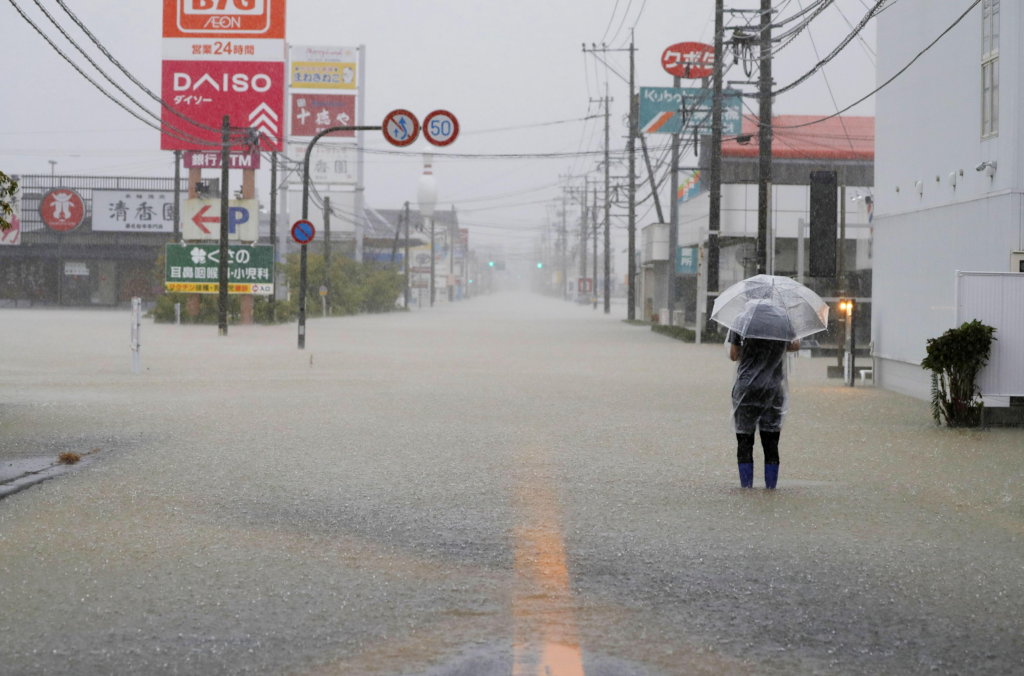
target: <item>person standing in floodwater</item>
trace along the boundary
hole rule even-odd
[[[759,432],[764,455],[764,473],[766,489],[776,489],[779,470],[779,441],[784,417],[788,407],[788,389],[785,368],[785,353],[799,350],[800,340],[788,341],[741,337],[737,332],[729,331],[730,360],[738,363],[736,377],[732,391],[734,429],[737,440],[737,458],[741,487],[752,488],[754,467],[753,458],[755,431]]]

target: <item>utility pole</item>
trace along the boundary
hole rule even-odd
[[[674,325],[674,319],[676,288],[676,272],[675,267],[678,242],[679,209],[678,202],[680,147],[681,134],[685,128],[685,100],[680,95],[680,108],[678,112],[680,119],[680,127],[672,136],[670,173],[671,177],[670,204],[669,245],[667,304],[668,318],[662,318],[662,322],[670,326]],[[681,85],[681,78],[673,75],[673,88],[678,92]]]
[[[610,313],[611,274],[610,259],[610,207],[610,115],[609,104],[611,100],[608,94],[608,86],[606,81],[606,94],[604,98],[605,112],[605,156],[604,160],[605,180],[605,209],[604,242],[605,251],[604,266],[604,310],[606,314]],[[589,50],[584,44],[583,53],[602,54],[613,52],[630,52],[631,62],[629,82],[630,90],[630,160],[631,176],[635,174],[634,170],[633,140],[635,124],[635,99],[634,92],[633,57],[634,47],[631,41],[630,48],[613,49],[603,45],[599,47],[593,45]],[[631,249],[635,249],[635,221],[630,226],[630,235]],[[631,254],[629,265],[634,266],[635,255]],[[630,203],[632,207],[635,199],[631,198]],[[633,278],[631,274],[629,282],[632,283]],[[623,77],[616,72],[618,76]]]
[[[564,301],[567,295],[567,210],[566,193],[563,191],[562,214],[561,228],[559,238],[561,254],[560,269],[562,290],[560,295]]]
[[[597,310],[597,286],[598,254],[598,207],[597,188],[593,188],[593,197],[591,213],[593,240],[593,267],[591,285],[591,290],[593,302],[593,309]]]
[[[228,246],[229,192],[230,138],[230,117],[226,114],[222,119],[221,148],[220,227],[219,238],[218,291],[218,330],[220,336],[228,336],[228,276],[229,250]]]
[[[724,0],[715,0],[714,64],[712,90],[712,127],[710,143],[709,178],[710,186],[709,209],[707,284],[707,298],[698,299],[698,323],[701,319],[700,314],[703,310],[708,329],[712,330],[710,318],[713,300],[719,289],[719,259],[720,249],[722,161],[721,153],[722,137],[722,91],[724,68],[723,48],[724,36]]]
[[[636,175],[635,140],[637,135],[638,101],[635,88],[635,52],[633,32],[631,29],[631,40],[629,49],[630,59],[630,79],[628,151],[629,177],[628,224],[627,300],[627,320],[635,320],[635,313],[636,239]]]
[[[274,275],[276,278],[278,259],[277,254],[278,250],[277,233],[277,162],[278,156],[277,152],[271,152],[271,180],[269,226],[270,228],[270,241],[272,249],[272,258]],[[276,321],[276,279],[270,281],[275,282],[274,291],[269,297],[270,313],[272,322]]]
[[[757,273],[764,274],[768,272],[768,253],[771,201],[772,165],[772,56],[771,52],[772,32],[772,0],[761,0],[760,23],[759,110],[759,143]]]
[[[605,111],[605,140],[604,163],[605,199],[604,242],[604,310],[606,314],[610,313],[610,209],[611,205],[610,194],[610,106],[606,82]]]
[[[580,245],[579,280],[584,280],[587,276],[587,252],[589,211],[587,201],[589,190],[589,178],[584,176],[584,187],[582,191],[581,198]],[[577,284],[577,293],[581,292]]]

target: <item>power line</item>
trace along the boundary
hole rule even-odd
[[[913,57],[909,62],[883,83],[867,94],[845,108],[831,115],[809,122],[796,125],[789,125],[775,128],[790,129],[799,128],[821,123],[840,115],[870,98],[889,85],[904,73],[937,43],[950,32],[979,4],[982,0],[973,0],[963,13],[948,27],[930,43]]]
[[[879,9],[884,5],[887,0],[878,0],[852,32],[838,44],[829,55],[822,59],[809,71],[793,82],[770,93],[773,97],[786,92],[796,87],[805,81],[831,61],[859,34]]]

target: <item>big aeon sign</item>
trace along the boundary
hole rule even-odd
[[[260,38],[285,39],[285,0],[164,0],[164,38],[200,37],[249,38]]]
[[[219,145],[223,115],[230,115],[230,125],[237,128],[252,127],[261,132],[260,149],[283,151],[285,84],[284,62],[204,61],[164,60],[162,76],[162,99],[189,122],[164,108],[162,115],[163,126],[161,144],[162,150],[204,150]]]

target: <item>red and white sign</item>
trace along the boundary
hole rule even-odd
[[[168,38],[194,37],[259,38],[285,39],[285,0],[164,0],[163,37]]]
[[[79,226],[85,218],[85,203],[79,194],[73,190],[61,188],[52,190],[45,195],[40,203],[40,216],[45,225],[51,229],[60,232],[64,232],[72,230]]]
[[[459,133],[459,124],[456,117],[447,110],[435,110],[427,115],[423,123],[423,132],[428,142],[437,146],[446,146],[454,142]]]
[[[222,157],[220,149],[212,149],[207,151],[185,151],[183,155],[183,166],[190,169],[194,168],[205,169],[221,169]],[[260,169],[260,155],[256,150],[245,152],[230,152],[229,157],[229,169]]]
[[[283,134],[285,71],[284,62],[196,61],[163,61],[162,98],[168,105],[187,117],[211,129],[203,128],[187,122],[164,108],[162,115],[163,129],[161,139],[161,150],[196,150],[219,146],[223,115],[229,115],[231,127],[255,127],[261,134],[260,147],[264,150],[284,151]],[[243,150],[245,146],[240,145],[234,149]]]
[[[303,94],[292,94],[291,117],[291,137],[311,137],[330,127],[355,125],[355,103],[356,99],[355,95],[307,93]],[[331,137],[354,137],[355,131],[331,133]]]
[[[681,42],[670,46],[663,51],[662,58],[662,67],[671,75],[682,78],[695,79],[710,77],[714,70],[714,47],[707,44],[695,42]]]
[[[182,237],[187,241],[220,240],[221,204],[219,199],[210,199],[192,198],[184,201],[182,208]],[[259,209],[259,200],[228,200],[228,239],[255,243],[259,237],[258,219]]]
[[[419,135],[419,122],[413,113],[403,109],[396,109],[385,116],[382,126],[382,130],[386,139],[395,146],[402,147],[412,144]]]

